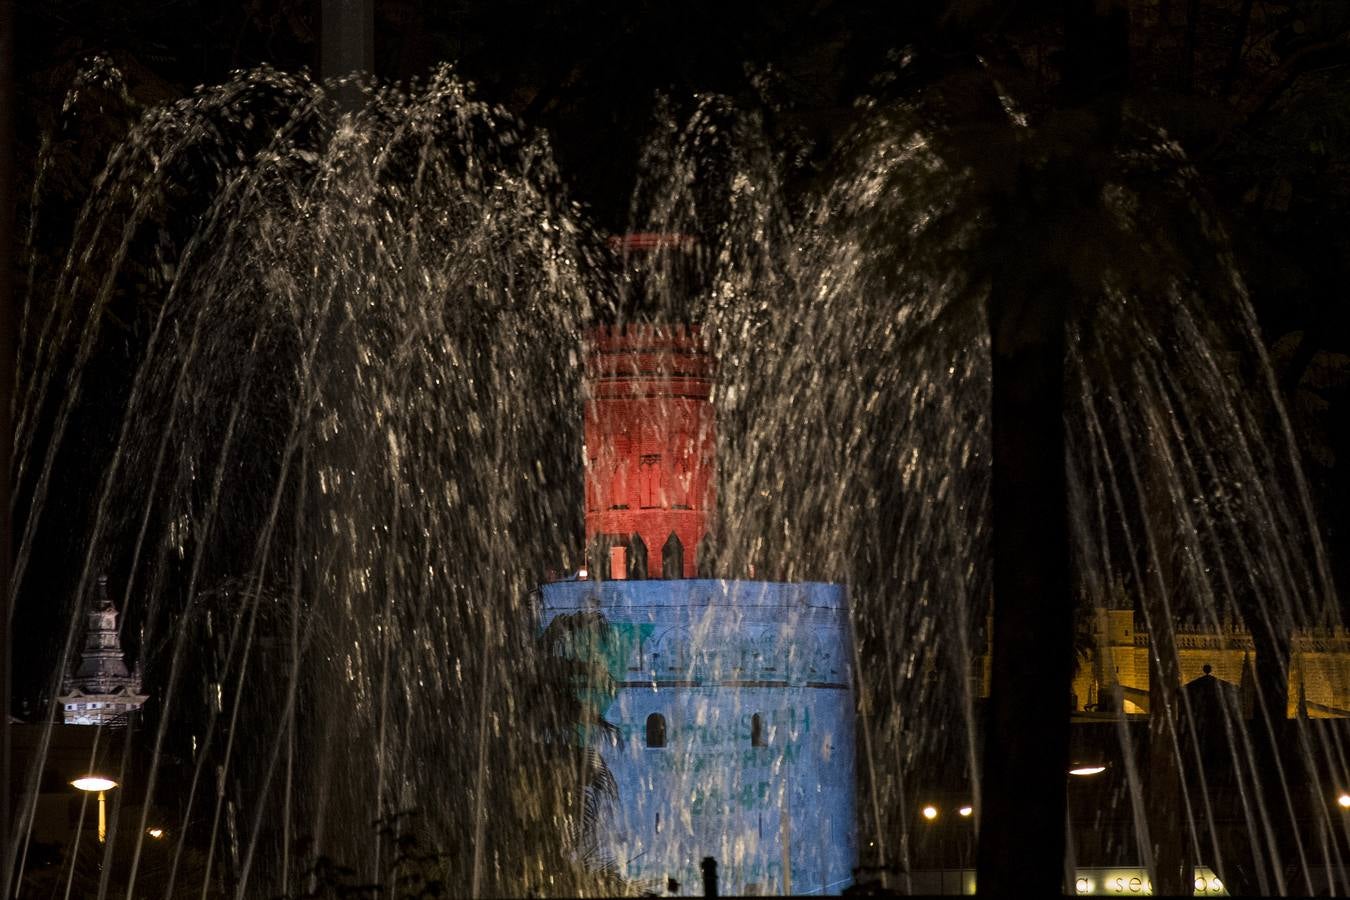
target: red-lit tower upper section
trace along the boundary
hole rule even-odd
[[[715,417],[710,397],[715,367],[697,326],[632,323],[594,327],[586,336],[585,363],[586,532],[590,567],[598,578],[695,578],[714,500]],[[689,239],[681,236],[630,235],[615,245],[625,252],[686,251]]]

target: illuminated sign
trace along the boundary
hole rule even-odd
[[[1152,884],[1146,868],[1080,868],[1075,871],[1074,893],[1081,896],[1149,896],[1153,895]],[[915,891],[950,893],[952,876],[959,878],[960,894],[971,895],[976,894],[975,875],[973,868],[935,872],[916,872],[911,876]],[[1202,866],[1195,869],[1193,897],[1228,896],[1223,883],[1211,869]]]
[[[1093,869],[1079,869],[1076,873],[1075,892],[1080,895],[1138,896],[1153,895],[1152,884],[1145,868],[1097,868]],[[1222,882],[1209,867],[1197,867],[1194,871],[1194,896],[1228,896]]]

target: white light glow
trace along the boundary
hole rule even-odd
[[[70,784],[74,787],[82,791],[93,792],[98,792],[110,790],[117,787],[117,782],[101,776],[90,775],[73,780]]]
[[[163,837],[165,832],[162,828],[156,827],[147,828],[147,834],[154,839],[159,839]]]
[[[1076,776],[1090,776],[1100,774],[1106,770],[1106,766],[1102,765],[1086,765],[1082,766],[1077,766],[1069,770],[1069,775]]]
[[[933,821],[938,815],[938,810],[935,806],[927,805],[922,808],[921,813],[926,820]]]
[[[1343,808],[1350,808],[1350,794],[1341,793],[1337,799],[1338,804]]]
[[[973,807],[967,805],[959,808],[958,810],[958,814],[963,817],[970,817],[973,813]]]

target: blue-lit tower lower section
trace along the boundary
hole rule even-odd
[[[718,863],[723,894],[835,894],[849,884],[856,864],[853,661],[845,590],[840,585],[701,579],[675,580],[560,581],[541,588],[544,625],[560,614],[598,610],[607,622],[603,652],[618,690],[604,716],[618,728],[619,739],[600,748],[618,783],[619,802],[604,832],[605,847],[624,877],[663,894],[673,878],[681,895],[701,894],[700,860],[711,855]]]

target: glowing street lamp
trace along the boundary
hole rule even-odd
[[[1345,809],[1350,809],[1350,794],[1342,792],[1337,798],[1338,805]]]
[[[973,813],[973,807],[969,805],[963,805],[958,810],[958,814],[962,817],[970,817]]]
[[[106,842],[106,807],[105,792],[118,786],[118,782],[105,777],[91,774],[74,780],[70,782],[73,787],[85,792],[96,792],[98,808],[98,839],[100,843]]]
[[[1067,771],[1069,775],[1082,777],[1098,775],[1105,771],[1108,766],[1097,764],[1088,764],[1086,765],[1077,765]]]
[[[932,805],[926,805],[921,809],[921,813],[924,818],[930,822],[936,819],[938,815],[938,809]]]

